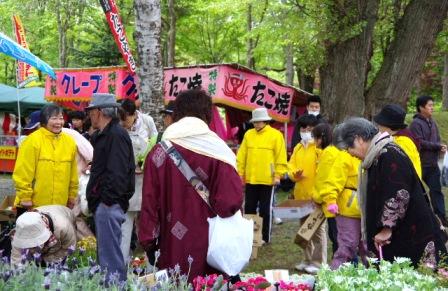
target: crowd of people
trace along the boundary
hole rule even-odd
[[[437,125],[432,118],[433,98],[426,96],[418,97],[416,104],[417,113],[408,129],[405,121],[406,111],[397,104],[387,105],[370,121],[356,116],[332,127],[320,113],[321,101],[317,95],[309,98],[306,112],[297,119],[291,155],[288,160],[286,143],[281,132],[269,124],[272,120],[265,108],[255,109],[249,122],[254,126],[245,133],[236,155],[209,127],[212,111],[211,97],[199,88],[182,92],[162,110],[164,129],[158,132],[152,117],[140,111],[138,102],[123,99],[119,104],[113,94],[94,94],[85,112],[73,112],[69,115],[71,128],[67,128],[63,110],[58,105],[49,105],[30,115],[30,121],[25,127],[29,133],[21,142],[13,178],[16,190],[17,221],[12,240],[11,264],[20,264],[23,251],[40,252],[46,264],[63,259],[80,238],[95,234],[97,242],[97,259],[110,280],[118,276],[120,281],[126,281],[128,264],[137,240],[148,259],[148,267],[155,264],[157,268],[173,268],[176,264],[192,280],[195,276],[220,272],[207,264],[208,232],[207,217],[230,217],[242,209],[247,214],[259,214],[262,218],[262,240],[267,244],[271,243],[272,209],[276,186],[286,179],[294,182],[293,199],[317,204],[327,219],[316,231],[310,241],[303,245],[304,258],[295,266],[298,271],[315,274],[327,260],[327,236],[331,239],[333,253],[330,265],[333,270],[348,262],[367,264],[367,257],[374,256],[388,260],[398,257],[410,257],[414,266],[423,260],[435,265],[445,251],[446,234],[440,228],[446,224],[444,199],[440,183],[439,154],[446,152],[446,145],[441,143]],[[194,174],[187,176],[181,165],[187,164]],[[299,223],[304,224],[307,217],[302,217]],[[88,213],[94,220],[85,219]],[[80,184],[86,178],[85,188]],[[428,195],[423,183],[430,189]],[[81,209],[84,202],[88,209]]]

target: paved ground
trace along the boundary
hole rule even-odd
[[[15,193],[15,191],[12,179],[10,174],[0,174],[0,199],[4,197],[5,196],[14,195]]]

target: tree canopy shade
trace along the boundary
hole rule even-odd
[[[278,80],[285,80],[289,84],[320,95],[327,115],[331,121],[337,122],[352,114],[370,116],[386,103],[399,103],[403,105],[418,94],[430,94],[440,100],[443,78],[448,93],[448,73],[443,76],[445,62],[448,71],[447,20],[448,0],[277,0],[115,0],[120,12],[130,45],[139,65],[139,74],[142,80],[141,88],[142,109],[156,115],[162,105],[162,66],[174,67],[216,63],[231,63],[248,64],[258,72]],[[21,16],[31,51],[54,67],[88,67],[121,65],[123,62],[106,22],[98,0],[0,0],[0,27],[6,28],[4,33],[10,36],[11,16],[16,14]],[[0,55],[0,83],[14,85],[14,63]],[[423,81],[429,76],[435,76],[428,82]]]
[[[18,94],[20,105],[21,115],[25,116],[30,114],[33,111],[41,109],[44,105],[49,104],[44,98],[44,88],[36,87],[19,89],[17,90],[16,88],[2,84],[0,84],[0,111],[5,112],[17,113],[17,94]]]

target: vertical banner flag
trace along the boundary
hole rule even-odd
[[[37,86],[36,80],[38,80],[38,73],[37,69],[26,63],[21,61],[17,61],[17,83],[19,88]],[[16,37],[16,41],[20,46],[29,51],[28,43],[26,42],[25,31],[24,27],[19,17],[20,16],[13,15],[13,21],[14,33]]]
[[[131,52],[131,49],[126,36],[124,27],[121,20],[115,0],[100,0],[100,3],[106,16],[107,21],[111,30],[118,47],[131,73],[134,74],[136,69],[136,64]]]

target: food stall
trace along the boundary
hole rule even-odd
[[[20,108],[21,116],[27,116],[32,112],[41,108],[48,103],[44,98],[44,88],[37,87],[18,89],[6,85],[0,84],[0,167],[0,172],[4,172],[9,173],[13,172],[14,167],[17,154],[17,135],[18,133],[16,129],[18,122],[18,108]]]

